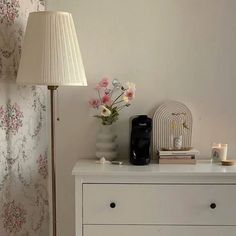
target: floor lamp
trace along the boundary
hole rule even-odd
[[[87,85],[85,73],[80,51],[73,19],[70,13],[62,12],[43,11],[41,12],[32,12],[29,16],[24,39],[21,58],[17,78],[17,83],[27,85],[47,85],[50,92],[51,118],[51,155],[52,189],[52,212],[53,236],[57,236],[57,216],[56,212],[57,208],[56,201],[56,182],[55,159],[54,124],[54,91],[60,86],[85,86]]]

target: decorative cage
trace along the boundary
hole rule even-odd
[[[154,114],[153,119],[153,153],[155,153],[159,150],[173,150],[173,137],[182,136],[182,150],[187,150],[191,149],[192,135],[192,127],[193,123],[192,114],[188,107],[180,102],[174,101],[168,101],[158,107],[158,108]]]

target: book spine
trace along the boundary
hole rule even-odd
[[[159,159],[185,159],[183,160],[188,159],[195,159],[195,155],[185,155],[187,156],[179,155],[171,155],[169,156],[160,156]]]
[[[179,161],[178,159],[172,160],[164,159],[160,159],[159,162],[159,164],[196,164],[196,160],[195,159],[185,160],[180,159]]]
[[[197,150],[193,150],[189,151],[159,151],[158,150],[157,155],[164,155],[162,156],[167,155],[199,155],[199,151]]]

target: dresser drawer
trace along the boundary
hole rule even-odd
[[[200,236],[198,235],[205,236],[235,236],[236,232],[236,227],[234,226],[177,226],[137,226],[119,225],[121,226],[108,225],[98,226],[88,225],[84,227],[84,232],[83,236],[112,236],[145,236],[143,235],[152,236]]]
[[[159,224],[186,225],[236,225],[236,206],[235,202],[236,196],[236,189],[235,185],[176,185],[126,184],[83,184],[83,224]]]

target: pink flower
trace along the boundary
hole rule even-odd
[[[123,98],[125,102],[129,102],[130,101],[134,98],[135,94],[135,91],[132,89],[130,88],[126,90],[124,94],[124,97]]]
[[[106,88],[109,84],[109,82],[107,78],[103,78],[99,83],[98,85],[103,88]]]
[[[110,104],[111,100],[109,95],[105,94],[102,98],[102,103],[108,105]]]
[[[89,101],[89,105],[93,108],[98,108],[100,104],[100,101],[97,99],[92,99]]]

